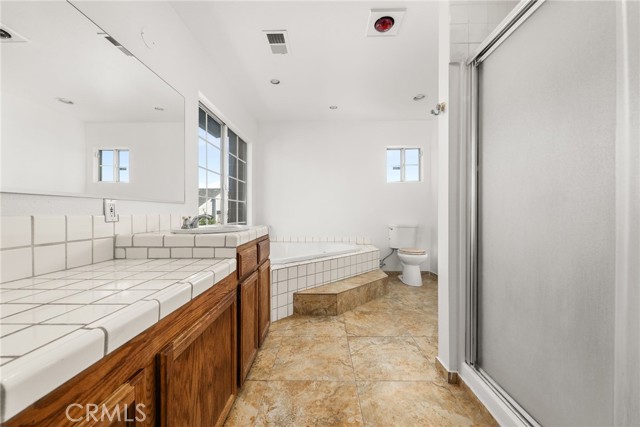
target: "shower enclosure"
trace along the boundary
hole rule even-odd
[[[616,238],[616,2],[575,2],[548,0],[520,3],[470,61],[471,97],[471,248],[466,360],[520,417],[523,424],[563,426],[613,425],[614,419],[614,383]]]

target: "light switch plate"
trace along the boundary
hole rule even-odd
[[[105,222],[117,222],[119,219],[118,215],[116,211],[116,201],[112,199],[104,199],[104,210]]]

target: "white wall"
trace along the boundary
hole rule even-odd
[[[371,238],[373,244],[381,249],[381,259],[389,253],[387,224],[400,223],[414,223],[420,226],[419,246],[426,248],[433,256],[421,267],[425,270],[436,271],[436,214],[433,148],[437,135],[436,120],[428,119],[423,121],[394,121],[384,122],[352,121],[268,123],[260,126],[260,143],[254,147],[254,222],[268,224],[276,236],[362,236]],[[423,161],[424,181],[419,183],[386,183],[386,147],[403,145],[423,147],[424,152]],[[398,259],[394,256],[387,260],[386,270],[400,270]]]
[[[226,80],[218,68],[214,66],[202,48],[194,40],[182,21],[167,2],[131,2],[75,1],[75,5],[98,25],[116,39],[137,57],[185,97],[185,146],[185,181],[186,203],[161,203],[141,201],[119,201],[120,213],[186,213],[197,213],[197,106],[200,92],[214,104],[218,115],[248,142],[255,142],[257,135],[257,124],[248,102],[237,97],[238,91]],[[98,199],[75,197],[43,196],[3,193],[0,202],[1,215],[38,214],[63,214],[71,212],[78,214],[97,214],[102,212],[102,201]],[[148,49],[141,38],[140,33],[143,28],[154,35],[156,43],[154,50]]]
[[[3,90],[2,94],[1,139],[0,157],[1,161],[1,188],[5,190],[18,191],[31,190],[72,193],[85,193],[84,136],[84,123],[55,109],[39,104],[28,98],[18,96]]]
[[[155,200],[179,201],[184,199],[184,146],[181,142],[183,137],[184,129],[183,123],[163,123],[89,123],[85,126],[86,132],[86,168],[87,194],[99,195],[108,193],[109,197],[130,199],[138,195]],[[100,149],[125,148],[129,150],[130,179],[128,183],[97,182],[95,173],[97,161],[94,154]]]

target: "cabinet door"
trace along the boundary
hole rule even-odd
[[[271,298],[270,281],[271,273],[269,260],[261,265],[258,271],[259,275],[258,308],[258,313],[259,345],[261,347],[267,335],[270,324],[270,320],[271,310],[270,306]]]
[[[117,388],[112,394],[94,408],[90,408],[88,405],[82,407],[83,412],[76,417],[75,414],[71,414],[71,419],[82,419],[82,421],[72,425],[80,427],[139,427],[152,425],[152,421],[148,415],[147,409],[148,405],[144,398],[144,382],[145,370],[140,371],[126,383]]]
[[[243,384],[254,360],[257,353],[258,343],[258,272],[256,271],[241,283],[239,287],[239,341],[240,345],[239,352],[239,375],[238,382],[241,387]]]
[[[241,249],[238,250],[237,255],[237,263],[238,279],[241,280],[256,269],[258,261],[258,250],[256,244],[252,242]]]
[[[222,425],[236,396],[236,333],[237,318],[236,291],[229,293],[225,298],[198,321],[174,340],[159,353],[160,391],[160,426],[165,427],[209,427]]]

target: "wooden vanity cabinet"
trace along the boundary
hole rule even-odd
[[[2,424],[3,427],[33,426],[44,427],[79,426],[192,427],[208,427],[222,425],[237,394],[237,277],[232,274],[105,357],[86,369]],[[113,414],[113,408],[126,409],[133,417],[97,421],[86,416],[87,407],[98,405]],[[78,405],[68,412],[78,422],[72,422],[65,416],[68,405]],[[143,416],[134,410],[139,403]]]
[[[259,341],[258,344],[260,348],[265,340],[270,326],[271,308],[271,289],[270,282],[271,274],[270,261],[268,260],[258,268],[258,337]]]
[[[201,426],[219,426],[223,424],[236,396],[236,379],[235,375],[236,351],[236,296],[230,293],[225,299],[167,345],[158,356],[159,363],[160,411],[160,427]]]
[[[239,285],[238,293],[240,302],[239,319],[239,364],[239,384],[241,387],[246,378],[257,353],[258,347],[258,273],[254,272]]]
[[[257,353],[258,348],[264,340],[268,332],[270,315],[270,281],[269,242],[268,235],[241,246],[237,248],[238,296],[238,341],[239,345],[238,358],[238,386],[242,387]]]
[[[207,427],[222,425],[236,397],[238,384],[242,385],[256,356],[258,347],[266,337],[270,322],[270,272],[268,235],[237,248],[237,273],[228,276],[194,299],[165,317],[155,324],[2,424],[3,427],[31,426],[47,427],[72,426]],[[90,405],[104,407],[110,414],[117,408],[127,414],[117,419],[95,421],[86,416],[86,408]],[[79,421],[71,422],[66,416],[67,407],[72,404],[79,405],[69,413]]]

